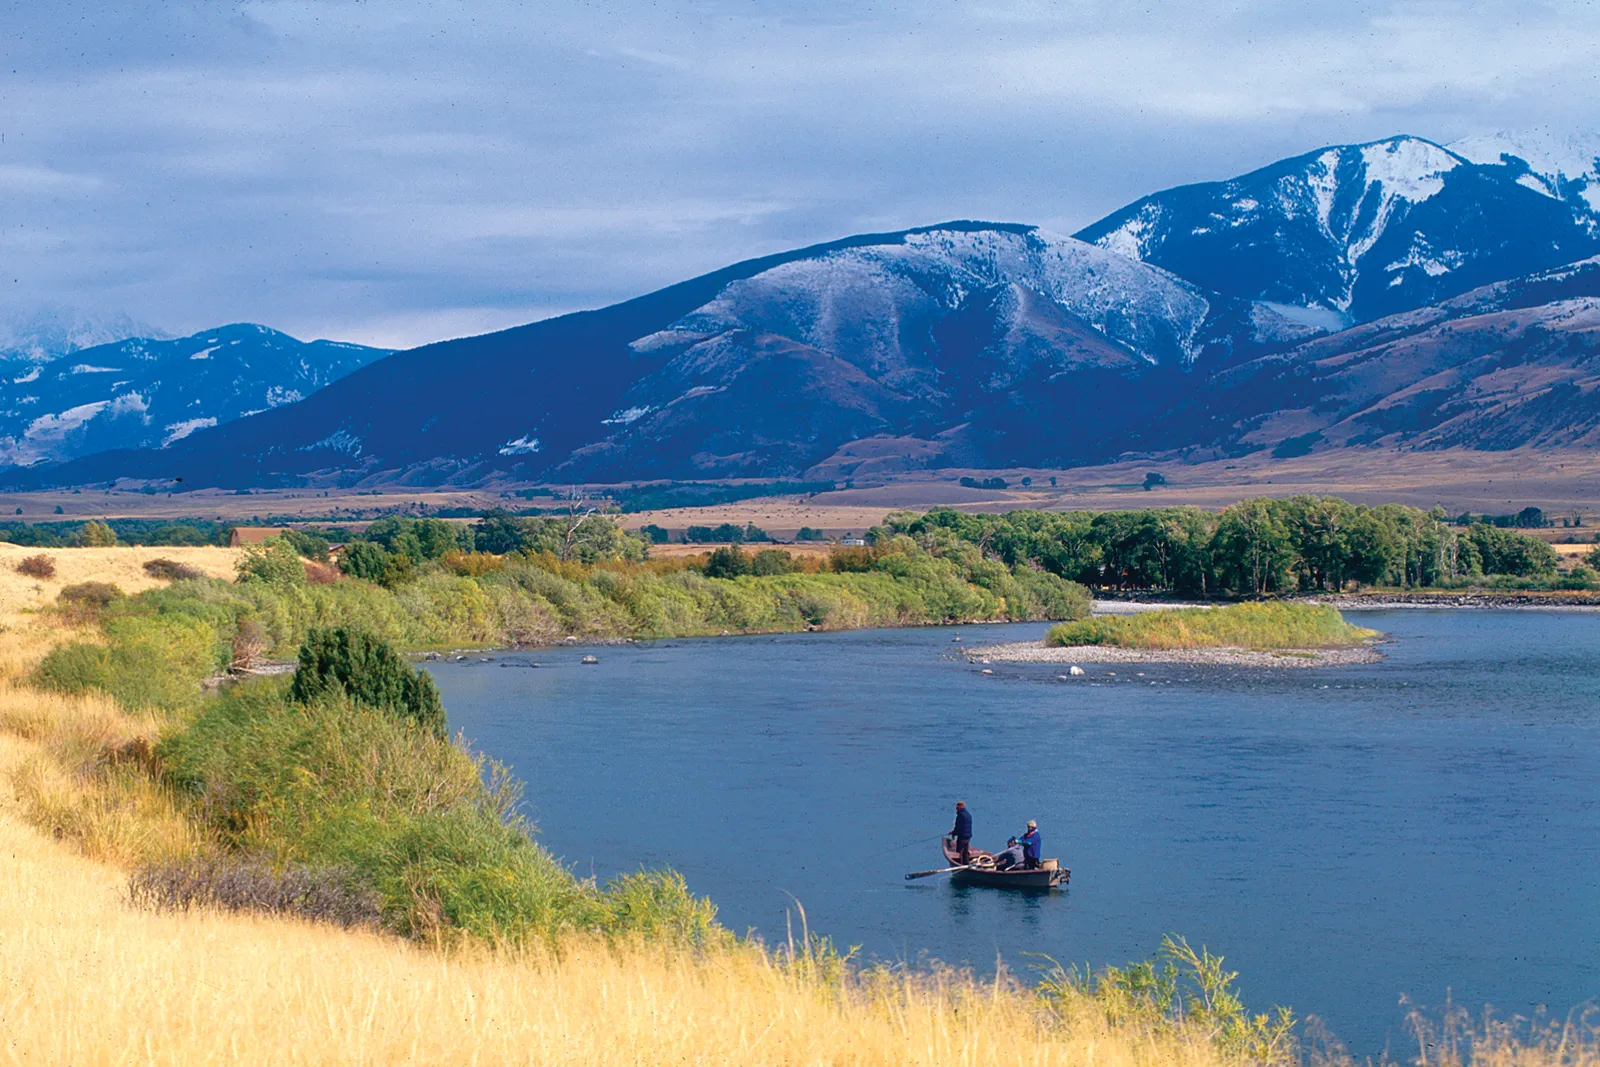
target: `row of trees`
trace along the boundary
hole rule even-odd
[[[1330,497],[1301,496],[1288,499],[1252,499],[1214,513],[1194,508],[1167,508],[1094,513],[1011,512],[1003,515],[970,515],[947,508],[891,514],[873,536],[908,534],[931,546],[955,537],[1012,566],[1030,564],[1068,579],[1103,588],[1173,592],[1183,595],[1259,595],[1307,591],[1336,591],[1355,584],[1408,587],[1457,585],[1494,576],[1553,580],[1557,557],[1548,544],[1527,534],[1478,522],[1458,529],[1442,514],[1399,505],[1369,507]]]

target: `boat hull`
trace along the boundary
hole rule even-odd
[[[993,853],[978,849],[969,849],[969,860],[977,866],[952,872],[952,881],[957,885],[1026,890],[1047,890],[1066,885],[1070,877],[1070,870],[1060,866],[1055,859],[1045,859],[1041,868],[1026,870],[1013,869],[1005,870],[984,869],[985,864],[993,864]],[[943,850],[947,863],[953,866],[962,862],[951,838],[944,838]]]
[[[964,870],[953,873],[952,880],[955,884],[995,888],[1041,890],[1056,888],[1066,883],[1070,875],[1068,869],[1058,868],[1053,870],[997,871]]]

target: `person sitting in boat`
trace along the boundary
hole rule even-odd
[[[953,839],[962,865],[970,864],[970,841],[972,834],[972,818],[963,801],[957,801],[955,805],[955,822],[950,834]]]
[[[1015,836],[1008,839],[1007,848],[995,855],[995,869],[1001,871],[1019,867],[1023,865],[1025,861],[1024,849]]]
[[[1029,820],[1024,834],[1020,838],[1020,842],[1023,848],[1025,869],[1038,869],[1041,864],[1042,846],[1036,820]]]

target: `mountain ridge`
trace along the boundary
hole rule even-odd
[[[1143,198],[1070,237],[1025,224],[965,221],[862,234],[741,262],[604,308],[389,354],[302,400],[213,428],[198,429],[164,449],[100,453],[52,468],[8,475],[12,484],[182,477],[187,484],[479,484],[487,481],[777,477],[846,467],[857,453],[911,466],[1069,466],[1126,452],[1355,446],[1380,439],[1431,448],[1428,434],[1543,441],[1525,417],[1532,409],[1488,389],[1489,376],[1518,377],[1469,353],[1500,342],[1536,371],[1518,378],[1514,392],[1559,379],[1574,426],[1592,400],[1586,368],[1587,310],[1556,305],[1590,299],[1600,224],[1584,195],[1589,187],[1558,169],[1550,181],[1533,180],[1533,164],[1500,150],[1493,163],[1411,136],[1330,146],[1225,181],[1177,187]],[[1370,379],[1338,369],[1344,363],[1390,366],[1399,375],[1456,376],[1423,388],[1410,381],[1385,393]],[[1511,303],[1539,310],[1510,334]],[[1523,408],[1504,433],[1491,424],[1515,406]]]

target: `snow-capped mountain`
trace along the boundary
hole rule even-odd
[[[1318,312],[1355,323],[1432,303],[1483,284],[1572,261],[1600,251],[1600,219],[1585,199],[1553,197],[1520,161],[1479,162],[1421,138],[1397,137],[1367,144],[1330,147],[1279,162],[1232,180],[1179,187],[1149,196],[1080,231],[1079,238],[1165,268],[1194,283],[1227,295],[1282,304],[1281,313],[1314,321]]]
[[[1520,183],[1555,199],[1579,202],[1592,211],[1600,211],[1600,134],[1590,133],[1560,132],[1542,128],[1516,133],[1505,131],[1467,137],[1450,143],[1447,148],[1463,157],[1479,164],[1504,164],[1526,171],[1517,178]]]
[[[1160,433],[1166,447],[1212,447],[1230,454],[1291,445],[1305,451],[1344,447],[1446,448],[1596,447],[1600,438],[1600,256],[1473,290],[1437,305],[1396,314],[1225,370],[1200,384],[1164,418]]]
[[[0,314],[0,368],[12,364],[26,365],[44,363],[80,350],[133,337],[168,339],[170,334],[138,321],[125,314],[111,315],[92,315],[76,309],[60,307],[36,308],[24,313]]]
[[[61,460],[111,449],[164,448],[198,430],[298,400],[349,372],[389,353],[385,350],[327,341],[305,343],[265,327],[242,323],[174,340],[137,338],[88,347],[39,365],[14,364],[0,384],[0,463],[14,466]]]
[[[1052,457],[1105,446],[1193,374],[1292,343],[1318,332],[1258,304],[1217,295],[1162,270],[1082,242],[1025,226],[962,222],[888,234],[867,235],[748,262],[609,308],[402,353],[370,366],[295,405],[193,434],[152,459],[117,458],[115,473],[165,472],[190,463],[201,479],[273,480],[335,470],[352,479],[407,468],[411,479],[476,479],[498,472],[519,477],[739,476],[803,472],[856,439],[887,435],[912,439],[928,463],[958,455],[976,462],[1023,454]],[[1096,390],[1121,398],[1094,417],[1062,425],[1054,412]]]
[[[1588,356],[1600,343],[1596,293],[1600,231],[1581,145],[1564,155],[1502,140],[1446,147],[1411,136],[1314,151],[1230,180],[1157,192],[1069,238],[1026,225],[964,222],[849,238],[737,264],[613,306],[389,355],[313,393],[281,374],[238,380],[218,393],[241,398],[229,411],[196,407],[186,392],[160,407],[116,358],[82,355],[50,365],[53,382],[105,381],[99,392],[26,402],[25,381],[7,404],[15,458],[79,454],[104,445],[98,429],[138,425],[148,451],[94,456],[6,476],[14,486],[182,476],[187,484],[470,484],[494,479],[608,482],[641,478],[767,477],[961,466],[1069,465],[1194,446],[1234,452],[1300,441],[1300,448],[1567,441],[1534,425],[1548,415],[1600,440],[1600,368]],[[182,342],[195,355],[214,346],[208,335]],[[309,396],[271,408],[292,389]]]

